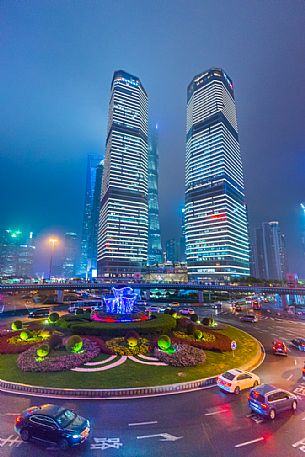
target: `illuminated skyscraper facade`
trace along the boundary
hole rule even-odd
[[[35,246],[32,231],[28,234],[23,233],[19,230],[14,230],[8,229],[0,232],[0,276],[7,277],[29,278],[33,276],[33,264],[35,252]]]
[[[185,203],[185,224],[186,252],[189,278],[229,278],[249,275],[249,249],[247,215],[244,194],[243,172],[240,151],[233,86],[232,81],[222,69],[211,69],[203,73],[195,76],[188,87],[187,100],[186,174]]]
[[[161,238],[159,216],[158,187],[159,159],[158,152],[157,127],[151,132],[149,140],[148,159],[148,220],[149,224],[148,235],[148,254],[147,265],[154,265],[162,263],[163,259],[161,244]]]
[[[123,71],[116,71],[112,81],[110,102],[109,106],[108,129],[106,144],[99,224],[98,249],[98,278],[129,278],[147,262],[148,232],[148,101],[146,92],[139,78]]]

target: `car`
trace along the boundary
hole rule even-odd
[[[286,345],[283,341],[273,341],[272,346],[272,350],[274,355],[282,355],[287,356],[288,354],[288,349]]]
[[[299,337],[300,338],[296,338],[292,340],[291,339],[291,344],[297,349],[300,351],[305,351],[305,338]]]
[[[263,384],[255,388],[251,389],[250,394],[248,398],[248,404],[250,408],[253,412],[265,417],[269,417],[273,421],[279,412],[287,410],[295,411],[297,408],[297,396],[283,389],[278,388],[270,384]]]
[[[28,316],[30,318],[41,318],[48,317],[49,315],[49,308],[40,308],[29,311]]]
[[[179,309],[180,314],[185,315],[191,315],[195,314],[195,311],[191,308],[184,308],[180,310]]]
[[[216,382],[218,387],[223,390],[227,392],[232,393],[239,394],[241,390],[258,386],[260,383],[260,378],[255,374],[251,372],[244,371],[236,368],[237,369],[232,369],[222,374],[218,377]]]
[[[74,412],[63,407],[52,404],[44,404],[40,406],[33,406],[27,409],[17,416],[15,422],[15,430],[22,440],[26,442],[33,438],[44,442],[57,444],[63,450],[69,447],[73,447],[82,443],[88,438],[90,431],[90,421],[78,415]]]
[[[164,309],[164,308],[156,306],[146,306],[145,309],[146,312],[155,313],[159,313],[165,310]]]
[[[250,322],[254,323],[258,322],[258,320],[256,316],[252,314],[245,314],[240,317],[240,321],[243,322]]]
[[[169,306],[174,307],[178,307],[181,305],[177,302],[173,302],[169,304],[171,305]]]
[[[242,311],[242,307],[240,305],[236,304],[234,307],[235,312],[241,312]]]
[[[221,309],[222,307],[222,303],[218,302],[214,303],[212,303],[211,306],[211,308],[216,309]]]

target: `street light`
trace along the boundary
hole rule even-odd
[[[54,251],[55,250],[55,246],[58,241],[56,238],[49,238],[49,243],[51,251],[50,257],[49,274],[49,279],[51,280],[52,267]]]

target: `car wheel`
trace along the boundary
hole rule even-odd
[[[257,385],[258,387],[258,383],[259,384],[257,380],[255,380],[253,386],[254,389]]]
[[[291,405],[291,407],[292,411],[296,411],[297,407],[297,401],[295,400],[294,399]]]
[[[238,386],[237,385],[234,391],[234,392],[237,396],[240,392],[240,387]]]
[[[67,440],[63,438],[63,439],[60,440],[59,444],[59,448],[62,450],[66,450],[69,446],[69,444]]]
[[[271,409],[269,413],[269,418],[272,420],[274,420],[276,416],[276,413],[274,409]]]
[[[22,441],[27,442],[29,441],[31,437],[30,433],[28,429],[23,429],[20,434],[20,436],[22,440]]]

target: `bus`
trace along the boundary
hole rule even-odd
[[[103,301],[102,297],[97,299],[91,300],[84,300],[78,301],[71,303],[70,304],[68,308],[69,313],[74,314],[75,314],[78,309],[86,310],[90,309],[92,311],[99,309],[101,309],[103,305]]]

